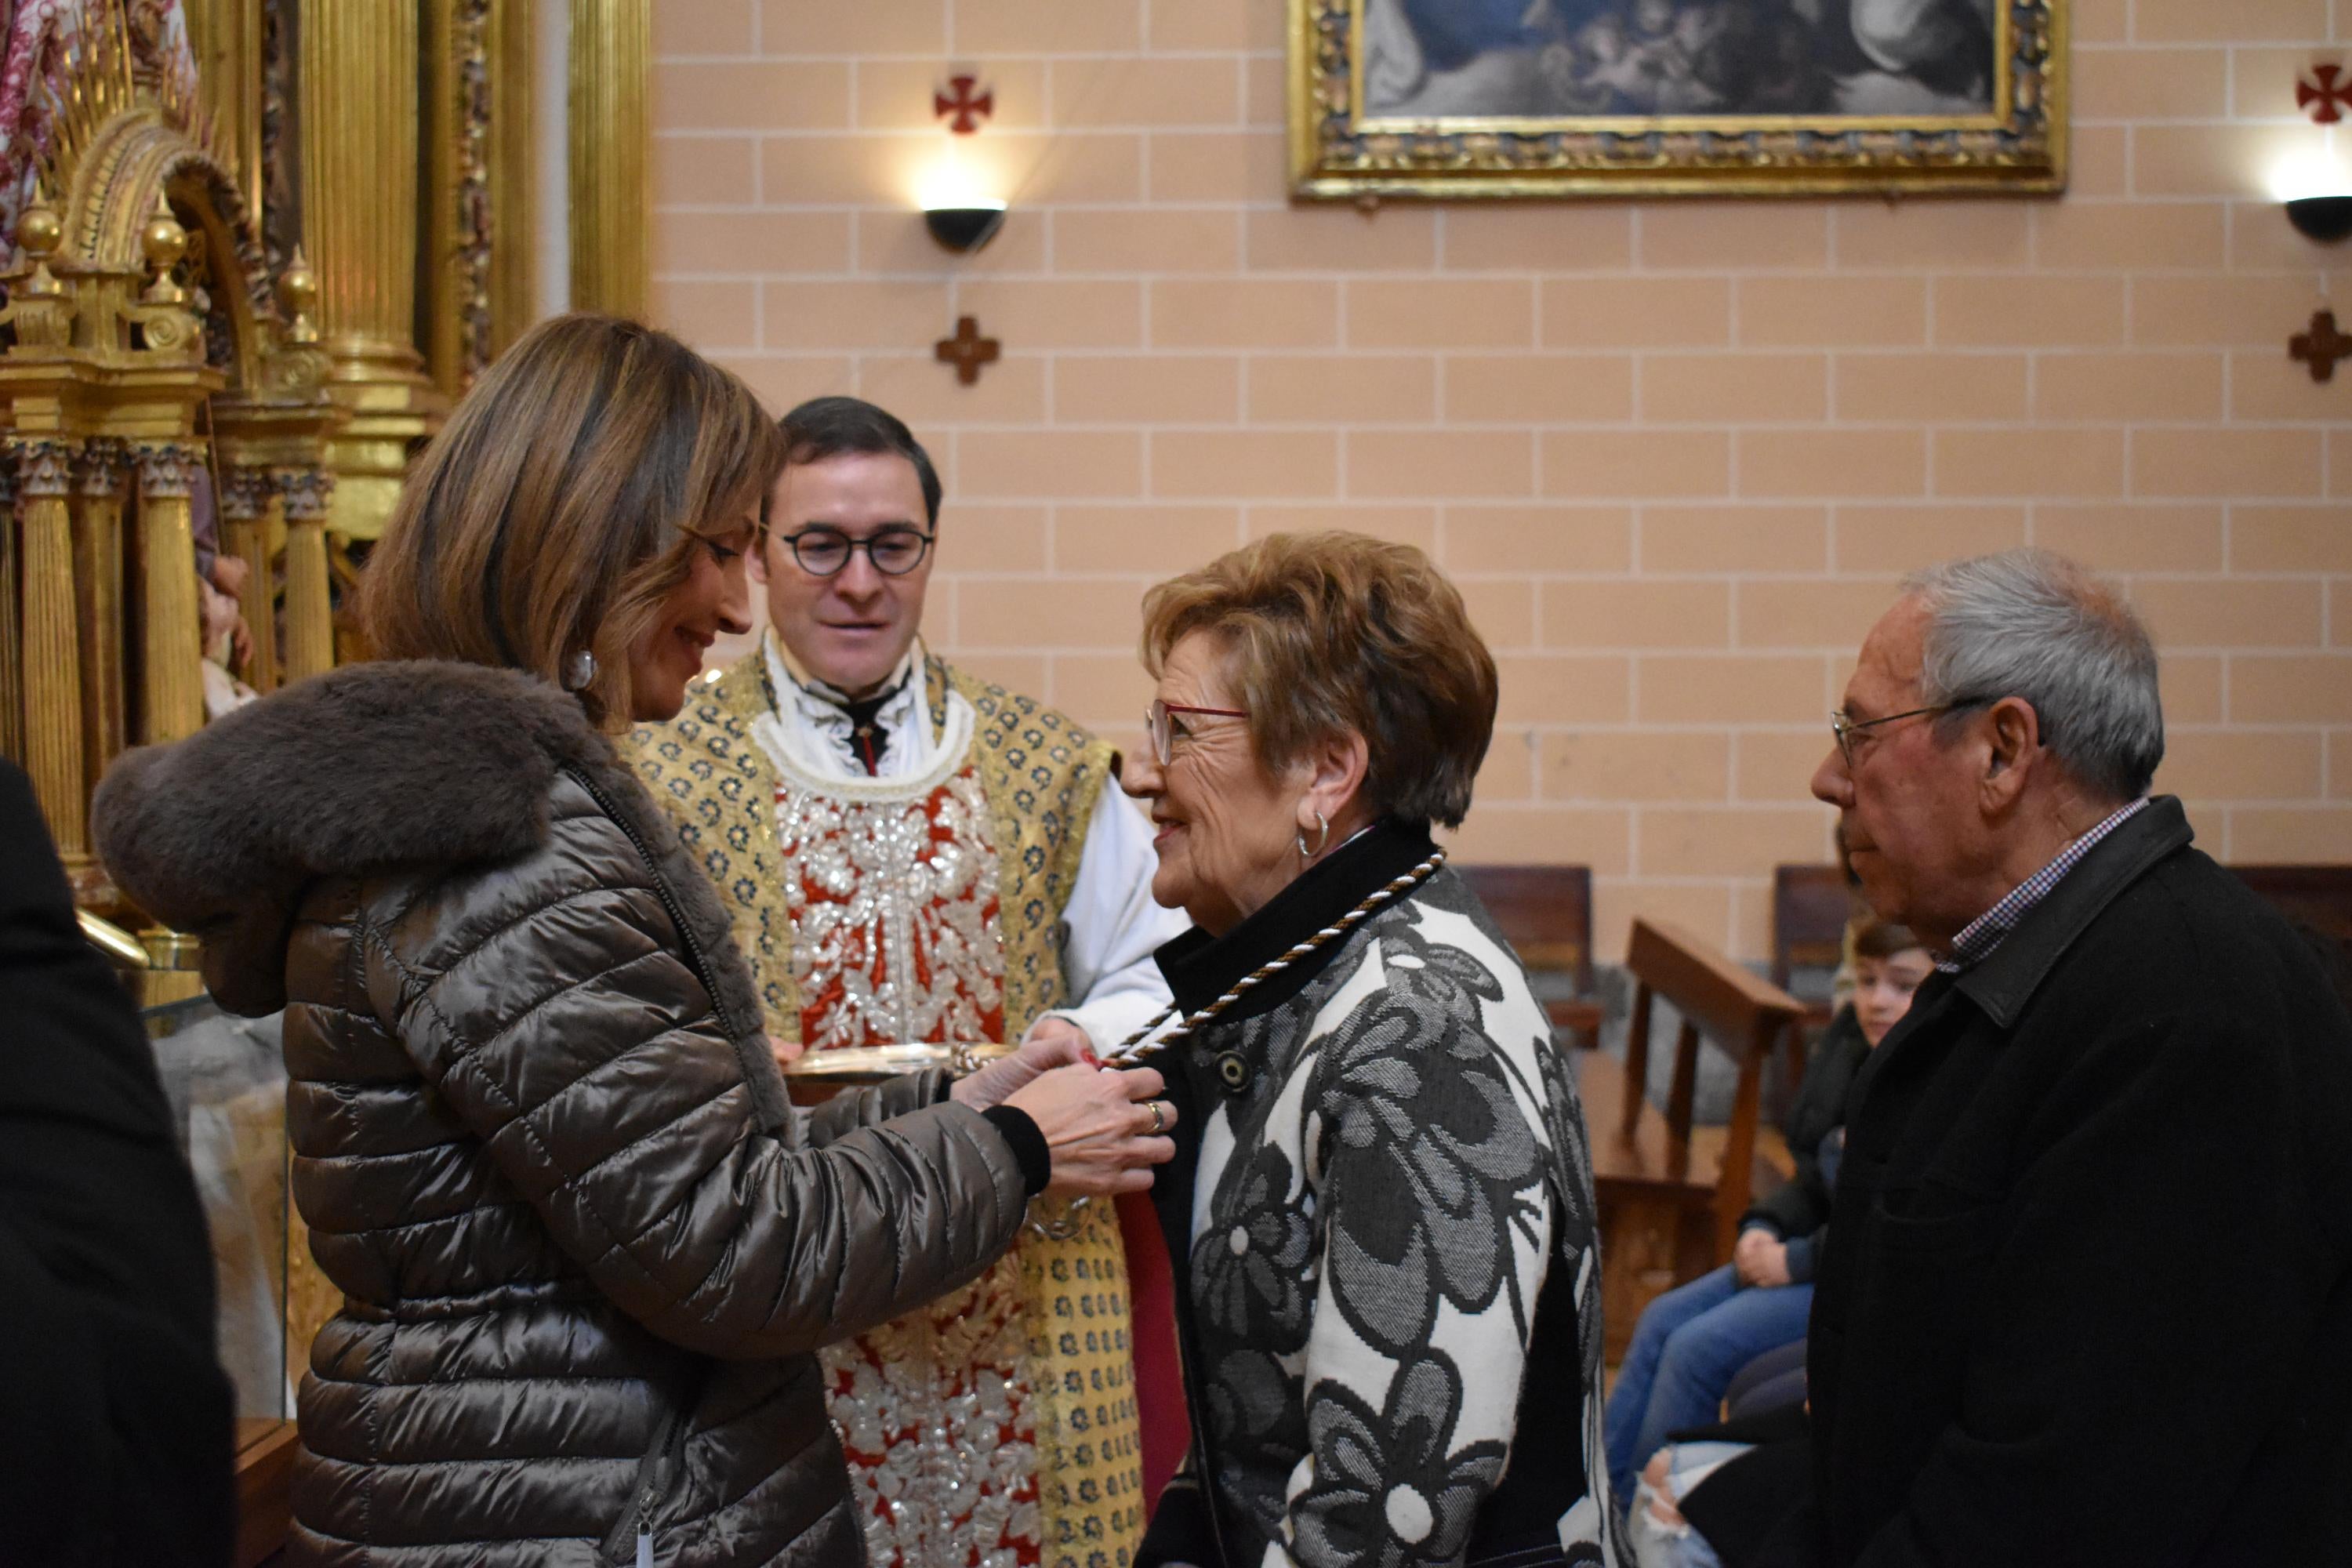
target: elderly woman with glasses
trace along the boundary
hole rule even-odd
[[[1497,708],[1496,671],[1455,590],[1416,549],[1344,533],[1268,538],[1151,590],[1145,602],[1144,660],[1156,680],[1148,754],[1130,761],[1122,784],[1148,806],[1156,833],[1155,899],[1189,913],[1197,928],[1158,952],[1176,1004],[1146,1053],[1167,1079],[1179,1152],[1151,1192],[1173,1264],[1193,1452],[1156,1508],[1140,1561],[1229,1568],[1612,1563],[1617,1552],[1600,1433],[1599,1278],[1586,1132],[1570,1075],[1519,963],[1430,835],[1464,818]]]

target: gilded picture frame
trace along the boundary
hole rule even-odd
[[[2066,0],[1289,0],[1289,129],[1292,195],[1300,200],[1992,193],[2052,194],[2063,190],[2066,163]]]

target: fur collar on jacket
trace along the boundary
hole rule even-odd
[[[356,665],[301,682],[225,717],[182,742],[130,751],[109,772],[92,805],[96,848],[120,887],[157,921],[203,939],[206,984],[223,1007],[254,1016],[283,1006],[285,949],[302,890],[319,877],[362,875],[414,866],[496,863],[527,853],[547,840],[550,788],[567,766],[586,774],[655,856],[699,934],[724,942],[722,990],[739,968],[717,900],[677,846],[675,835],[574,700],[544,681],[518,672],[448,662],[414,661]],[[757,1018],[747,999],[739,1016]]]

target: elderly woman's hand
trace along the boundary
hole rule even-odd
[[[1047,1072],[1008,1097],[1004,1103],[1031,1116],[1046,1141],[1052,1156],[1051,1194],[1101,1196],[1148,1190],[1151,1184],[1150,1167],[1173,1158],[1173,1141],[1163,1135],[1176,1121],[1173,1106],[1157,1098],[1165,1085],[1160,1073],[1150,1068],[1111,1071],[1087,1066],[1067,1066]]]
[[[980,1110],[1005,1102],[1010,1096],[1050,1070],[1069,1065],[1100,1066],[1086,1030],[1062,1016],[1048,1015],[1036,1020],[1016,1051],[987,1063],[956,1082],[950,1093],[956,1101]]]

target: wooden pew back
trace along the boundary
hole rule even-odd
[[[2335,942],[2352,961],[2352,865],[2262,864],[2226,867],[2255,893],[2273,904],[2288,921],[2305,925]]]
[[[1588,1048],[1597,1048],[1602,1016],[1595,994],[1591,935],[1591,869],[1581,866],[1466,866],[1455,868],[1533,975],[1554,1027]]]
[[[1626,962],[1637,986],[1625,1069],[1627,1093],[1620,1110],[1620,1129],[1631,1134],[1645,1105],[1651,1018],[1654,998],[1663,997],[1682,1018],[1664,1116],[1672,1139],[1682,1147],[1686,1172],[1700,1038],[1711,1037],[1738,1065],[1737,1087],[1719,1166],[1704,1205],[1711,1213],[1713,1249],[1718,1263],[1728,1259],[1739,1216],[1751,1200],[1764,1062],[1803,1012],[1803,1005],[1780,987],[1757,977],[1696,935],[1670,922],[1642,918],[1634,921]]]
[[[1843,933],[1854,906],[1836,865],[1790,865],[1773,868],[1771,980],[1786,992],[1799,969],[1833,969],[1842,962]]]

